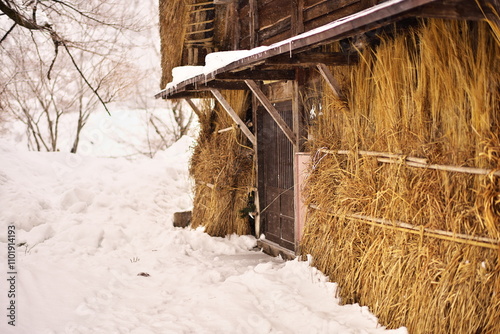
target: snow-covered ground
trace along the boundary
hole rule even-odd
[[[123,158],[99,158],[88,155],[74,155],[62,152],[52,153],[24,152],[0,143],[0,270],[2,277],[0,288],[0,333],[46,334],[59,333],[342,333],[381,333],[389,331],[380,326],[367,308],[356,305],[341,306],[335,296],[336,285],[306,262],[290,261],[270,257],[254,249],[256,240],[251,236],[210,237],[201,230],[180,229],[172,227],[172,214],[177,211],[190,210],[192,203],[187,168],[192,138],[184,137],[173,146],[151,159],[144,157],[131,161]],[[16,251],[7,252],[14,241],[8,237],[15,237]],[[406,333],[405,328],[389,332]]]

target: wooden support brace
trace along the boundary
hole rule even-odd
[[[319,71],[323,77],[334,93],[336,97],[343,100],[345,98],[342,93],[340,86],[329,69],[325,64],[317,64],[317,67]]]
[[[218,90],[213,88],[209,90],[211,91],[211,92],[217,100],[223,107],[230,116],[235,122],[241,130],[246,136],[249,140],[255,147],[256,143],[256,139],[254,135],[248,128],[246,125],[237,114]]]
[[[198,117],[199,118],[203,117],[202,116],[201,111],[199,109],[190,98],[187,98],[185,99],[186,101],[190,106],[196,114]]]
[[[250,89],[254,94],[260,102],[269,113],[274,120],[294,147],[297,145],[296,140],[296,136],[283,119],[279,114],[277,110],[268,99],[253,80],[245,80],[245,82]]]

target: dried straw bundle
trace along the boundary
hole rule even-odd
[[[189,8],[188,4],[192,4],[193,0],[160,0],[159,3],[160,26],[161,56],[162,76],[160,86],[161,90],[165,87],[167,83],[172,81],[172,76],[171,72],[174,67],[181,65],[184,38],[186,30],[185,25],[189,17]]]
[[[339,101],[325,89],[324,109],[311,130],[314,134],[313,150],[318,151],[308,183],[308,203],[317,208],[309,210],[301,250],[314,256],[314,264],[340,286],[339,293],[345,303],[357,302],[370,306],[381,322],[390,327],[407,326],[410,333],[500,333],[500,271],[498,241],[489,248],[453,238],[444,241],[439,235],[430,238],[424,232],[430,229],[498,240],[500,236],[500,183],[496,175],[483,176],[410,167],[404,163],[383,164],[377,157],[356,154],[361,150],[396,153],[404,156],[426,158],[429,163],[495,169],[500,168],[500,140],[498,134],[500,122],[500,47],[487,24],[452,21],[431,20],[422,23],[420,27],[393,38],[383,37],[379,47],[363,52],[360,64],[354,67],[333,69],[343,86],[347,101]],[[344,155],[320,153],[323,146],[331,150],[349,150],[352,154]],[[423,233],[405,233],[401,222],[410,224]],[[373,223],[370,217],[386,219],[387,225]]]
[[[254,182],[253,152],[239,130],[224,131],[219,133],[218,131],[233,126],[233,121],[220,105],[213,106],[207,103],[200,119],[201,130],[190,165],[190,173],[196,182],[193,214],[191,226],[195,228],[199,226],[204,226],[207,233],[214,236],[225,236],[229,234],[250,234],[249,218],[242,215],[241,211],[247,207],[249,195],[253,188]],[[229,91],[222,94],[243,120],[248,107],[248,96],[246,92],[240,91]]]

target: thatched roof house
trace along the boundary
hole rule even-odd
[[[290,257],[311,253],[314,264],[339,284],[339,292],[344,301],[365,304],[389,327],[408,326],[410,333],[500,333],[500,70],[499,2],[487,0],[311,0],[167,1],[160,1],[163,66],[162,90],[156,97],[187,100],[200,116],[201,130],[190,170],[196,183],[192,225],[204,225],[209,234],[254,233],[265,251]],[[188,66],[176,71],[182,75],[170,76],[173,67]],[[202,106],[193,104],[190,98],[203,98]]]

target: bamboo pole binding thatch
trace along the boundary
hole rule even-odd
[[[416,162],[422,164],[427,164],[427,159],[423,158],[414,157],[408,156],[401,154],[390,153],[384,152],[380,152],[361,150],[356,151],[344,150],[330,150],[321,148],[317,151],[328,154],[332,154],[347,155],[356,153],[356,154],[368,156],[381,157],[396,159],[401,160],[401,159]]]
[[[382,218],[370,217],[365,215],[353,214],[337,214],[329,211],[323,210],[316,205],[312,204],[309,207],[334,217],[352,219],[374,226],[396,230],[407,233],[410,233],[459,243],[498,250],[500,251],[500,240],[490,238],[474,236],[446,231],[426,228],[422,226],[418,226],[400,221],[390,220]]]
[[[377,161],[385,163],[396,163],[405,164],[412,167],[423,168],[438,170],[470,174],[479,175],[491,175],[500,176],[500,171],[491,169],[485,169],[473,167],[467,167],[447,165],[430,164],[426,164],[417,162],[407,161],[399,161],[390,159],[378,158]]]
[[[488,169],[472,167],[458,166],[449,165],[429,164],[425,158],[412,157],[399,154],[380,152],[367,151],[331,150],[321,148],[317,151],[328,154],[350,155],[355,153],[361,155],[377,157],[377,161],[382,163],[403,164],[411,167],[422,168],[446,171],[455,172],[478,175],[491,175],[500,176],[500,171],[492,169]]]

